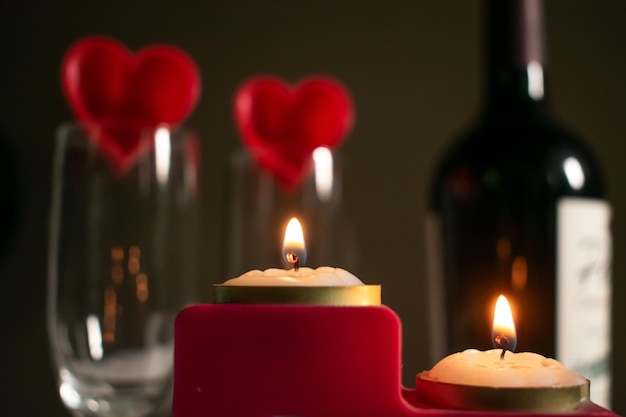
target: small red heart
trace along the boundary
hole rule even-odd
[[[333,148],[340,144],[351,127],[353,120],[353,108],[351,99],[346,89],[336,81],[323,77],[313,77],[303,80],[293,87],[279,79],[265,76],[251,79],[244,83],[236,92],[234,105],[235,119],[244,144],[255,157],[259,165],[270,172],[284,189],[291,189],[300,183],[309,169],[313,151],[319,147]]]
[[[61,82],[64,94],[76,118],[87,125],[98,125],[99,134],[90,136],[119,172],[123,172],[149,147],[142,145],[140,134],[142,129],[153,128],[160,124],[176,125],[182,122],[194,108],[200,96],[200,75],[195,63],[187,54],[172,46],[162,45],[150,46],[133,55],[125,46],[113,39],[102,37],[89,37],[78,41],[69,48],[64,57],[61,70]]]

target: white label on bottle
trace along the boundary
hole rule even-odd
[[[582,198],[563,198],[557,204],[557,323],[556,356],[566,367],[581,373],[591,381],[591,401],[608,408],[610,401],[610,357],[611,343],[610,339],[611,295],[611,261],[612,245],[610,229],[611,207],[606,201]]]

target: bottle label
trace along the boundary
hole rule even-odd
[[[610,357],[611,343],[610,339],[611,295],[611,261],[612,243],[610,230],[611,208],[607,201],[582,198],[567,198],[560,199],[557,205],[557,315],[556,356],[565,366],[586,376],[591,382],[591,401],[608,408],[610,401]]]

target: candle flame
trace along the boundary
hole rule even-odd
[[[492,342],[494,343],[494,347],[505,350],[514,351],[517,341],[515,324],[512,315],[511,308],[507,299],[502,295],[500,295],[495,305],[492,332]]]
[[[282,249],[283,259],[287,262],[288,266],[293,266],[296,262],[300,265],[304,264],[306,260],[306,248],[302,226],[296,217],[292,217],[288,223],[285,232]]]

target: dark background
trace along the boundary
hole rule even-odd
[[[454,137],[476,116],[481,100],[480,2],[443,0],[336,1],[148,1],[1,1],[0,11],[0,130],[6,134],[20,168],[13,180],[20,183],[21,218],[11,244],[0,260],[0,379],[0,416],[65,416],[58,398],[49,359],[45,327],[46,256],[51,164],[55,127],[72,118],[59,88],[59,64],[64,51],[78,38],[92,34],[110,34],[134,49],[156,42],[176,44],[196,58],[203,76],[203,98],[188,123],[202,134],[204,236],[202,272],[207,287],[226,278],[220,275],[222,201],[226,158],[239,144],[231,116],[230,100],[235,87],[248,76],[267,72],[294,81],[308,74],[325,73],[341,79],[353,93],[357,115],[355,130],[342,149],[347,166],[345,183],[358,235],[362,262],[354,272],[366,282],[383,284],[384,302],[400,315],[404,328],[404,382],[411,387],[414,374],[432,365],[427,356],[424,219],[427,187],[434,162]],[[626,275],[626,195],[623,191],[626,142],[626,1],[549,0],[546,5],[551,99],[556,113],[575,131],[586,138],[604,166],[614,210],[614,353],[614,410],[626,415],[626,358],[625,321]]]

